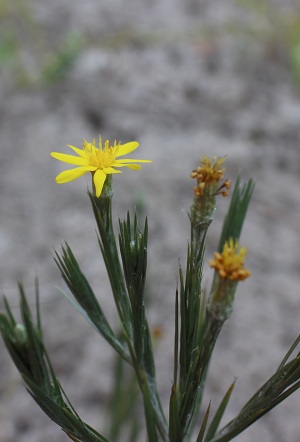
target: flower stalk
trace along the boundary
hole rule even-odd
[[[159,397],[156,389],[155,370],[151,340],[148,323],[145,316],[144,299],[144,288],[146,275],[147,255],[147,220],[142,234],[139,230],[136,217],[132,227],[128,213],[127,222],[120,222],[120,248],[123,261],[123,271],[120,261],[112,221],[111,202],[112,204],[111,177],[107,178],[100,198],[89,192],[89,196],[91,201],[99,233],[98,240],[111,285],[117,309],[121,322],[125,339],[130,355],[130,361],[136,373],[137,381],[143,396],[145,413],[149,442],[155,442],[157,438],[157,429],[165,441],[167,436],[167,428]]]

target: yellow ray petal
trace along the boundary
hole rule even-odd
[[[76,157],[72,155],[64,154],[56,152],[52,152],[51,155],[54,158],[58,160],[69,164],[85,166],[88,165],[88,160],[84,158],[80,157]]]
[[[81,157],[84,158],[86,158],[86,152],[82,149],[80,149],[74,146],[70,145],[67,146],[70,148]]]
[[[116,156],[117,157],[125,155],[133,151],[138,148],[139,144],[138,142],[134,141],[119,146],[118,152]]]
[[[124,163],[139,162],[146,163],[150,163],[153,161],[151,160],[147,160],[131,159],[117,159],[119,160],[115,160],[114,164],[121,163],[121,164]]]
[[[99,169],[94,173],[93,179],[96,191],[96,195],[98,198],[101,194],[105,180],[107,175],[103,170]]]
[[[125,164],[114,164],[112,165],[119,168],[124,167],[126,167],[133,170],[137,170],[141,169],[141,166],[137,164],[127,164],[123,163]]]
[[[89,171],[94,171],[96,167],[90,166],[86,166],[88,167],[81,167],[75,168],[68,170],[62,172],[56,176],[56,182],[59,184],[69,182],[78,178],[82,176]]]
[[[137,164],[126,164],[125,166],[130,169],[133,170],[139,170],[143,167]]]
[[[119,170],[117,170],[112,167],[106,167],[102,170],[107,174],[114,174],[123,173]]]

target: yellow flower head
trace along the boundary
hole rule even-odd
[[[210,266],[216,270],[221,278],[236,281],[245,279],[251,275],[250,271],[244,268],[244,262],[247,252],[247,248],[242,246],[238,252],[238,241],[234,242],[235,241],[231,238],[225,242],[222,253],[214,253],[214,259],[209,261]]]
[[[99,138],[99,144],[97,147],[95,139],[92,144],[84,140],[83,145],[83,149],[68,145],[78,156],[70,155],[56,152],[52,152],[51,156],[63,162],[70,164],[80,166],[60,173],[56,177],[56,182],[60,184],[72,181],[82,176],[88,172],[91,172],[93,176],[93,181],[95,188],[97,197],[100,197],[107,175],[110,174],[122,173],[114,167],[126,167],[133,170],[141,169],[140,165],[134,163],[148,163],[152,161],[148,160],[124,159],[117,159],[121,156],[123,156],[133,151],[140,145],[135,141],[124,144],[114,142],[114,146],[110,146],[109,140],[106,140],[103,148],[101,136]]]
[[[214,155],[213,160],[206,156],[203,156],[199,167],[191,173],[191,178],[196,178],[197,182],[197,186],[194,187],[194,192],[195,196],[202,196],[207,185],[211,186],[214,194],[219,194],[220,192],[223,196],[227,196],[228,192],[223,188],[229,189],[231,184],[229,180],[227,180],[217,189],[218,182],[222,180],[224,175],[225,169],[221,167],[224,161],[225,161],[225,157],[221,157],[217,158]]]

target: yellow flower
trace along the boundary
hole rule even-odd
[[[247,248],[242,246],[238,252],[238,241],[234,242],[235,241],[231,238],[225,242],[222,253],[218,253],[218,252],[214,254],[214,259],[209,262],[210,266],[216,270],[221,278],[236,281],[245,279],[251,275],[250,271],[244,268],[244,262],[247,252]]]
[[[105,141],[103,149],[102,144],[102,140],[99,136],[99,146],[96,146],[95,139],[92,144],[84,140],[83,145],[83,149],[68,145],[78,156],[71,155],[55,152],[50,155],[60,161],[70,164],[79,166],[79,167],[64,171],[56,176],[56,182],[60,184],[72,181],[82,176],[88,172],[92,172],[94,185],[96,192],[96,196],[100,197],[107,175],[110,174],[122,173],[114,167],[126,167],[133,170],[141,169],[140,165],[134,163],[148,163],[152,161],[148,160],[124,159],[116,159],[119,157],[127,154],[137,149],[139,143],[135,141],[124,144],[114,142],[114,146],[110,146],[109,140]]]

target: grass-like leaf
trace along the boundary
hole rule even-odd
[[[210,442],[225,442],[229,441],[239,434],[272,409],[298,389],[300,388],[300,353],[295,358],[281,366],[257,392],[252,397],[244,406],[236,417],[230,422],[213,437]]]
[[[215,414],[209,427],[205,438],[205,442],[209,442],[215,434],[222,418],[230,398],[235,384],[235,380],[230,386],[220,404]]]
[[[7,300],[5,302],[6,313],[0,313],[0,329],[7,348],[12,358],[24,381],[26,387],[40,408],[72,438],[81,442],[108,442],[108,440],[82,421],[71,404],[63,390],[53,368],[45,348],[41,331],[41,320],[39,312],[39,307],[37,304],[37,323],[34,322],[30,308],[22,284],[19,284],[20,300],[20,308],[23,324],[18,324],[13,315]],[[38,303],[38,290],[36,285],[36,297]]]
[[[209,404],[207,408],[206,412],[204,416],[196,442],[203,442],[203,440],[206,429],[209,416],[211,404],[211,402],[209,402]]]
[[[180,425],[179,412],[179,399],[178,395],[177,386],[173,384],[171,393],[170,397],[169,408],[169,436],[170,442],[176,442],[182,440],[182,430]]]
[[[66,243],[62,250],[61,257],[56,251],[55,253],[56,257],[54,258],[57,265],[61,272],[63,278],[77,302],[85,313],[84,316],[88,316],[89,319],[98,331],[121,356],[128,361],[130,361],[127,349],[118,339],[112,330],[100,305],[91,287],[83,273],[70,247]]]
[[[252,177],[245,183],[242,185],[240,175],[237,179],[232,196],[230,206],[224,221],[223,228],[220,239],[218,247],[219,252],[221,253],[223,249],[225,242],[231,238],[235,241],[239,239],[249,204],[253,193],[254,187],[254,181]]]

